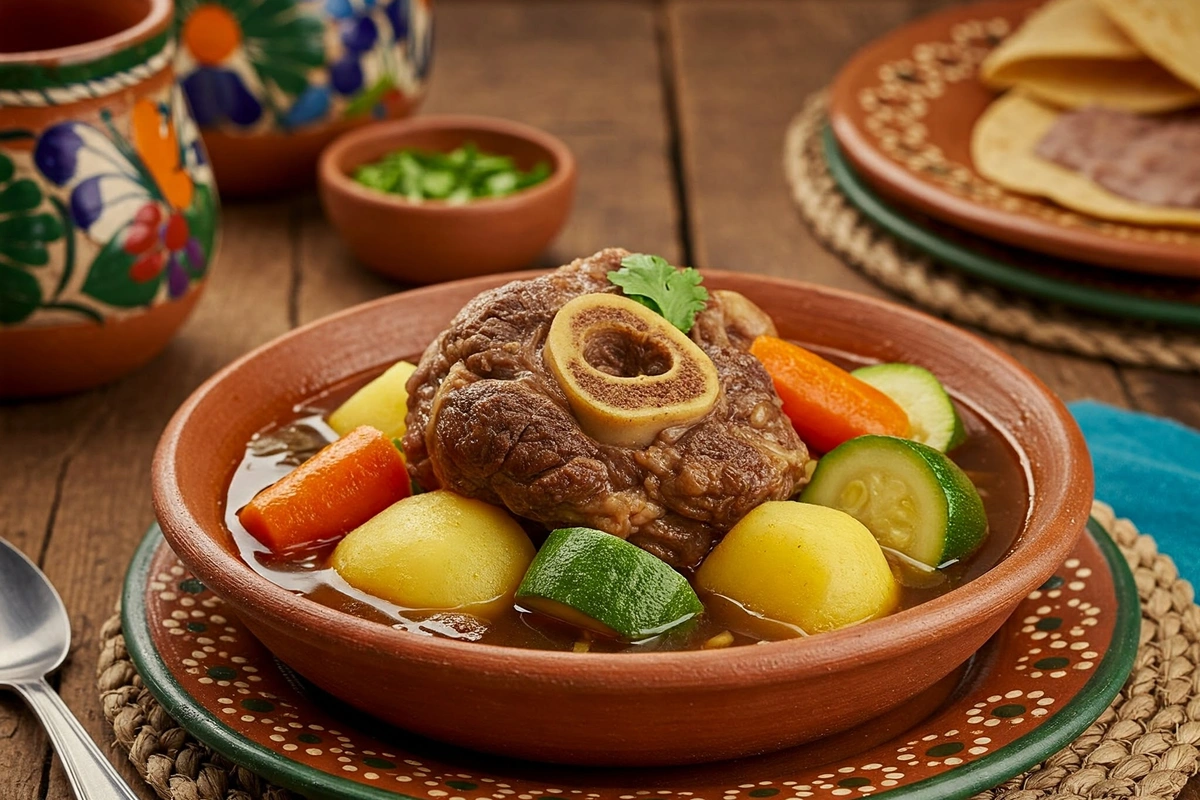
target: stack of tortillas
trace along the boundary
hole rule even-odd
[[[1156,117],[1200,104],[1200,0],[1050,0],[984,60],[979,76],[989,87],[1008,90],[980,116],[972,136],[972,156],[979,173],[1006,188],[1051,199],[1064,206],[1095,217],[1151,225],[1200,227],[1200,208],[1155,204],[1115,193],[1080,171],[1073,170],[1038,155],[1038,145],[1065,112],[1097,106]],[[1190,153],[1186,155],[1194,164],[1200,153]]]

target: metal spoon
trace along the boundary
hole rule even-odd
[[[61,665],[69,649],[70,627],[66,610],[58,594],[41,571],[18,550],[4,539],[0,539],[0,686],[7,686],[20,694],[41,720],[61,760],[76,797],[82,800],[140,800],[109,762],[56,692],[47,683],[44,676]]]

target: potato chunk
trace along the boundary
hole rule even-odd
[[[328,423],[341,436],[362,425],[369,425],[382,431],[390,438],[402,438],[406,430],[407,399],[406,382],[416,369],[415,365],[406,361],[400,361],[357,391],[332,413],[328,416]]]
[[[333,553],[332,566],[351,586],[409,610],[456,610],[487,618],[508,604],[536,552],[526,533],[506,511],[483,502],[440,490],[407,498],[394,504],[346,536]]]
[[[768,638],[824,632],[889,614],[898,603],[898,587],[882,550],[866,527],[849,515],[838,510],[790,501],[780,501],[761,504],[734,526],[703,563],[696,576],[697,587],[710,596],[709,608],[727,624],[751,635]]]

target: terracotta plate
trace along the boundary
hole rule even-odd
[[[480,755],[386,728],[320,693],[274,659],[212,593],[186,571],[154,527],[143,540],[125,580],[122,622],[129,652],[146,686],[183,728],[221,754],[276,783],[315,798],[379,800],[397,795],[424,800],[743,800],[750,798],[839,798],[886,791],[896,799],[963,797],[1000,783],[1052,755],[1084,731],[1110,704],[1131,670],[1138,645],[1140,608],[1134,580],[1116,546],[1093,520],[1071,556],[1048,582],[1022,602],[1008,622],[965,668],[899,710],[845,734],[806,747],[762,757],[694,767],[632,770],[555,767]]]
[[[1005,190],[975,173],[969,153],[970,135],[976,120],[996,95],[976,80],[978,63],[1042,0],[1000,0],[950,8],[899,28],[864,48],[843,68],[832,88],[830,119],[836,136],[856,170],[881,193],[938,219],[1009,244],[1074,260],[1156,274],[1200,277],[1200,232],[1109,222],[1071,212],[1055,204]]]
[[[1185,279],[1120,272],[1113,270],[1098,271],[1079,264],[982,239],[934,220],[920,213],[883,200],[853,169],[828,128],[822,138],[829,172],[844,195],[863,215],[900,240],[936,259],[940,263],[1003,288],[1082,309],[1125,319],[1200,327],[1200,283]]]

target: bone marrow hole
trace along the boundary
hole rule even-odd
[[[599,443],[628,447],[647,447],[664,428],[693,423],[711,410],[719,394],[719,379],[713,362],[697,345],[656,312],[628,298],[609,293],[584,294],[567,302],[554,316],[543,350],[547,367],[563,391],[580,428]]]
[[[624,326],[613,326],[593,331],[585,339],[582,350],[584,360],[595,369],[613,377],[630,379],[642,376],[657,376],[667,373],[674,364],[673,355],[662,342],[656,340],[653,335]]]

